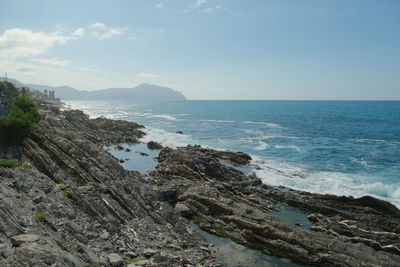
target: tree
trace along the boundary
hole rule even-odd
[[[29,87],[24,86],[20,88],[20,92],[21,96],[28,97],[30,94],[31,96],[31,92],[29,88]]]
[[[34,123],[37,123],[41,118],[40,114],[39,114],[33,101],[26,97],[21,96],[15,99],[11,109],[11,112],[9,116],[1,117],[0,120],[0,144],[16,144],[20,143],[23,139],[30,136],[31,134]]]
[[[41,117],[37,110],[35,103],[27,97],[26,96],[22,96],[17,98],[16,98],[13,104],[13,106],[15,106],[22,110],[26,115],[30,117],[31,121],[34,123],[36,123],[40,121]]]
[[[12,83],[3,81],[4,82],[0,82],[0,94],[5,94],[3,95],[10,99],[13,98],[18,97],[19,94],[18,90]]]

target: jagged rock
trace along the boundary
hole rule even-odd
[[[374,265],[399,266],[400,223],[397,208],[386,202],[369,197],[357,198],[315,194],[261,184],[257,177],[245,175],[231,166],[248,165],[251,157],[241,152],[217,151],[196,146],[191,146],[175,149],[166,147],[161,150],[158,158],[159,164],[149,176],[123,169],[118,160],[102,148],[106,146],[138,143],[138,139],[145,134],[140,130],[143,126],[125,121],[115,121],[102,118],[92,119],[78,111],[67,111],[57,115],[49,115],[36,126],[31,138],[25,140],[18,150],[22,161],[29,162],[32,168],[0,169],[0,244],[1,264],[8,266],[36,266],[57,264],[61,266],[110,265],[107,255],[118,251],[121,256],[131,251],[136,255],[144,255],[144,248],[155,248],[148,255],[152,260],[140,261],[134,265],[168,266],[197,265],[211,266],[216,263],[210,256],[205,239],[191,227],[190,222],[182,216],[189,217],[205,230],[234,240],[248,247],[256,247],[262,251],[309,265],[320,266],[361,266]],[[28,230],[46,237],[31,243],[26,242],[19,246],[11,246],[9,237],[23,234]],[[299,227],[276,216],[276,212],[283,209],[309,217],[309,221],[296,221],[304,226]],[[38,220],[40,214],[45,214],[45,220]]]
[[[138,153],[142,156],[148,156],[150,155],[144,152],[140,152]]]
[[[106,240],[110,237],[110,233],[108,231],[104,230],[103,231],[100,235],[100,238]]]
[[[9,257],[13,252],[11,248],[8,244],[0,244],[0,257],[5,258]]]
[[[387,245],[382,247],[383,250],[391,253],[396,253],[394,254],[400,255],[400,251],[399,247],[398,247],[394,245]]]
[[[129,258],[136,258],[137,257],[137,253],[133,252],[134,251],[130,251],[123,254],[125,255],[125,256]]]
[[[39,236],[32,234],[22,234],[24,235],[13,236],[11,239],[12,244],[15,246],[19,246],[24,243],[28,242],[29,243],[35,242],[39,240]]]
[[[112,253],[107,256],[109,262],[111,266],[123,266],[124,261],[122,257],[118,254],[116,253]]]
[[[151,141],[150,140],[147,144],[148,149],[155,150],[161,149],[163,148],[161,144],[157,142]]]
[[[158,253],[156,250],[150,249],[146,249],[143,251],[143,255],[147,258],[149,258],[153,256]]]
[[[188,218],[190,218],[192,214],[192,212],[186,205],[181,203],[177,203],[175,206],[175,210],[182,216]]]
[[[379,211],[392,215],[396,215],[394,216],[400,217],[400,211],[393,204],[389,203],[389,202],[374,198],[370,196],[364,196],[354,200],[364,206],[367,206]]]
[[[273,187],[263,184],[254,176],[247,176],[231,167],[221,164],[220,160],[236,165],[247,164],[251,158],[242,152],[216,151],[191,145],[176,149],[166,147],[161,150],[158,159],[160,163],[151,175],[160,191],[175,188],[177,202],[175,210],[180,214],[181,203],[186,206],[183,210],[190,210],[192,219],[207,231],[230,238],[244,245],[261,249],[269,254],[282,256],[305,264],[335,266],[333,265],[354,266],[385,263],[389,266],[396,266],[398,259],[396,244],[400,243],[398,210],[391,204],[368,197],[359,199],[327,195],[313,194],[280,187]],[[310,222],[315,223],[310,228],[311,232],[306,230],[303,222],[281,221],[269,212],[283,208],[280,203],[284,203],[296,212],[306,213]],[[385,253],[391,253],[389,259]]]
[[[68,111],[54,116],[50,114],[36,126],[31,138],[24,141],[19,149],[21,157],[33,167],[29,169],[21,168],[8,169],[0,168],[0,244],[7,243],[0,250],[0,265],[11,266],[39,266],[56,264],[62,266],[110,265],[108,258],[104,256],[118,251],[121,256],[130,251],[140,253],[143,247],[153,247],[162,244],[158,251],[168,254],[175,253],[175,249],[163,244],[172,243],[179,239],[180,244],[190,250],[178,253],[181,260],[195,264],[200,263],[205,254],[195,245],[204,240],[199,233],[189,232],[184,223],[180,222],[175,230],[175,224],[182,220],[169,204],[158,202],[158,190],[154,190],[142,174],[125,170],[113,156],[102,148],[106,146],[137,143],[143,132],[139,131],[143,126],[124,121],[114,121],[103,118],[91,120],[80,111]],[[26,229],[46,235],[36,242],[30,243],[26,242],[18,247],[11,245],[11,237],[24,233]],[[179,259],[170,259],[168,263],[172,266],[180,263]],[[153,258],[154,264],[160,264],[162,259]],[[39,220],[43,215],[46,220]]]

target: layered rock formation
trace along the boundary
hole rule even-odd
[[[103,149],[105,145],[125,143],[137,143],[144,134],[141,130],[143,126],[124,121],[114,121],[102,118],[91,120],[80,111],[70,111],[50,116],[40,122],[31,139],[26,140],[20,148],[13,151],[12,156],[18,155],[25,166],[12,169],[0,168],[0,265],[11,266],[81,266],[89,265],[125,266],[135,261],[137,265],[160,266],[217,266],[209,247],[202,236],[190,226],[191,219],[203,229],[272,255],[288,258],[299,263],[322,266],[398,266],[400,259],[400,211],[391,204],[370,197],[354,198],[314,194],[265,185],[254,175],[245,175],[231,166],[248,164],[251,158],[243,153],[216,151],[195,146],[173,149],[166,147],[160,151],[158,167],[147,176],[135,171],[123,170],[117,159]],[[275,212],[280,210],[288,210],[305,214],[313,225],[308,228],[295,223],[279,219]]]
[[[170,204],[160,201],[158,195],[139,172],[130,172],[123,169],[116,159],[103,149],[103,145],[122,142],[135,143],[143,134],[140,130],[143,126],[127,122],[102,119],[89,120],[82,112],[72,111],[56,116],[50,116],[41,122],[31,139],[26,140],[20,150],[21,161],[25,162],[25,168],[21,167],[13,169],[0,168],[0,266],[83,266],[93,264],[108,266],[123,266],[134,260],[143,265],[157,264],[161,266],[169,266],[187,264],[207,264],[209,252],[203,248],[207,246],[202,236],[193,230],[186,219],[178,215]]]
[[[151,174],[153,181],[167,197],[166,201],[172,203],[181,215],[192,219],[202,228],[208,231],[231,239],[246,246],[260,250],[266,253],[292,259],[298,263],[321,266],[397,266],[400,261],[400,211],[390,203],[367,196],[358,199],[328,195],[311,194],[282,187],[272,187],[264,184],[255,176],[247,176],[231,167],[221,164],[220,159],[235,165],[246,163],[249,159],[247,155],[238,153],[214,151],[195,146],[176,149],[165,148],[160,152],[158,169]],[[314,225],[307,229],[300,227],[300,223],[289,223],[278,219],[275,215],[277,210],[288,210],[307,214],[309,219]]]

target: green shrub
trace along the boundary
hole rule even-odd
[[[46,217],[46,215],[42,213],[38,214],[37,213],[34,217],[39,220],[44,220]]]
[[[32,169],[32,165],[28,164],[22,164],[22,168],[27,169]]]
[[[65,197],[68,197],[69,195],[68,191],[66,189],[62,190],[62,191]]]
[[[62,183],[60,184],[55,184],[62,190],[68,189],[67,188],[68,186]]]
[[[65,197],[68,197],[69,196],[69,192],[67,190],[68,186],[62,183],[60,184],[56,184],[62,191]]]
[[[29,117],[29,120],[33,122],[34,123],[36,123],[40,121],[41,117],[37,110],[35,103],[32,100],[25,96],[21,96],[17,98],[16,98],[13,104],[16,108],[17,107],[22,110],[25,114],[25,115]]]
[[[20,166],[21,165],[17,162],[10,160],[4,159],[0,159],[0,167],[12,168]]]
[[[30,136],[32,131],[33,124],[38,122],[41,117],[37,110],[35,105],[32,100],[26,97],[17,97],[12,106],[10,115],[5,117],[0,117],[0,139],[3,143],[8,144],[16,144],[20,143],[23,139]]]
[[[12,83],[4,81],[0,82],[0,92],[2,92],[7,96],[10,98],[14,98],[18,96],[19,95],[19,91]]]

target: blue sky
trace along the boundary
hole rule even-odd
[[[51,85],[69,85],[78,89],[91,90],[113,87],[133,87],[141,83],[150,83],[171,87],[182,92],[190,99],[373,99],[400,100],[400,0],[250,0],[158,0],[113,0],[58,1],[46,0],[0,0],[0,73],[7,72],[9,76],[23,82]]]

